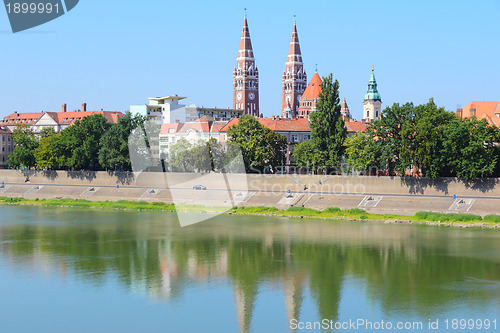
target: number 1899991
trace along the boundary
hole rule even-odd
[[[44,14],[59,13],[60,9],[60,5],[57,2],[53,4],[49,2],[50,3],[36,3],[30,2],[32,3],[23,2],[25,3],[18,2],[14,3],[6,3],[6,7],[8,14],[36,14],[34,13],[40,14]]]
[[[481,320],[483,319],[447,319],[444,320],[447,330],[484,330],[488,330],[492,329],[496,331],[497,327],[497,319],[491,320],[487,319]]]

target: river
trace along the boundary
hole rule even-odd
[[[398,332],[496,332],[500,323],[500,234],[499,230],[449,228],[417,225],[392,225],[370,222],[351,222],[295,219],[257,216],[220,216],[205,222],[181,228],[174,213],[101,210],[24,206],[0,206],[0,317],[3,332],[121,332],[307,332],[324,331],[353,332],[391,331]]]

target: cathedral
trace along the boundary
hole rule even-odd
[[[233,71],[233,109],[243,109],[245,114],[249,114],[258,117],[259,115],[259,73],[256,65],[251,42],[247,19],[245,14],[243,27],[237,59],[237,64]]]
[[[282,75],[282,97],[281,118],[309,118],[310,113],[315,111],[321,89],[320,85],[322,81],[317,70],[308,84],[307,81],[307,74],[304,68],[299,41],[296,23],[294,19],[292,34],[284,71]],[[233,109],[244,110],[244,114],[249,114],[257,117],[261,115],[259,108],[259,72],[255,62],[246,14],[245,14],[236,65],[233,71]],[[363,120],[367,122],[380,118],[382,101],[378,89],[373,70],[368,85],[368,90],[363,103]],[[353,120],[344,98],[341,110],[342,115],[347,122]]]

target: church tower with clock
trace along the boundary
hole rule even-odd
[[[296,118],[298,115],[299,101],[307,86],[307,76],[305,71],[303,65],[295,19],[293,29],[285,70],[282,77],[282,118]]]
[[[255,60],[254,56],[245,11],[245,15],[243,27],[237,59],[237,64],[233,71],[233,109],[243,109],[245,114],[248,114],[259,117],[259,76],[258,69],[255,64]]]

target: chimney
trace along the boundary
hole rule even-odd
[[[86,112],[87,110],[86,111],[87,105],[86,103],[82,103],[82,107],[81,110],[82,112]]]
[[[65,103],[63,104],[62,105],[62,111],[63,113],[67,111],[67,104]]]

